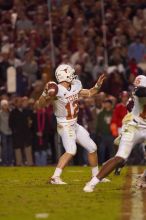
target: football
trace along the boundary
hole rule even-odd
[[[49,96],[53,97],[57,95],[58,91],[58,85],[53,81],[51,81],[47,83],[47,87]]]

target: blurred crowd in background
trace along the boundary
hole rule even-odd
[[[104,5],[105,15],[103,18],[102,9],[102,1],[94,0],[52,0],[51,17],[46,0],[33,0],[29,1],[25,0],[0,0],[0,98],[1,102],[0,111],[0,126],[1,140],[0,161],[1,165],[7,166],[18,165],[16,166],[27,165],[27,166],[54,164],[63,151],[62,145],[61,141],[56,132],[56,122],[52,105],[40,110],[34,108],[35,101],[41,94],[46,83],[50,80],[55,80],[54,75],[54,68],[61,63],[68,63],[73,65],[79,78],[82,82],[83,88],[89,88],[93,86],[101,73],[105,72],[107,79],[103,85],[99,94],[95,97],[84,100],[80,100],[79,105],[80,108],[78,121],[90,132],[91,136],[98,145],[99,160],[100,164],[112,156],[113,156],[116,150],[113,143],[114,138],[118,136],[122,125],[122,120],[127,112],[126,105],[132,90],[132,84],[136,76],[142,74],[146,75],[146,4],[145,0],[104,0]],[[144,164],[146,159],[145,150],[145,145],[138,149],[137,157],[132,156],[128,163],[139,163]],[[72,164],[85,165],[88,163],[86,153],[83,149],[78,146],[78,152]],[[52,36],[54,45],[52,52]],[[15,83],[13,78],[12,75],[15,76]],[[12,81],[15,86],[10,85]],[[14,87],[11,91],[11,86]]]

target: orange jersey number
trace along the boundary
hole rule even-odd
[[[67,111],[67,117],[66,115],[67,120],[69,120],[77,117],[78,112],[79,110],[78,101],[74,101],[73,103],[68,102],[65,107]]]

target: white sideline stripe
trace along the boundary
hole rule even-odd
[[[44,219],[49,217],[49,214],[47,213],[37,213],[36,215],[35,213],[35,218],[37,218]]]
[[[136,189],[136,190],[133,194],[132,196],[131,194],[131,200],[132,208],[131,215],[130,219],[133,220],[144,220],[143,205],[143,201],[142,190],[138,189]],[[137,167],[133,167],[132,170],[132,180],[131,191],[133,191],[133,188],[136,184],[136,174],[138,174],[138,169]]]

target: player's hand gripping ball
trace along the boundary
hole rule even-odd
[[[55,97],[57,95],[58,91],[58,86],[55,82],[51,81],[47,83],[47,87],[48,95],[51,97]]]

